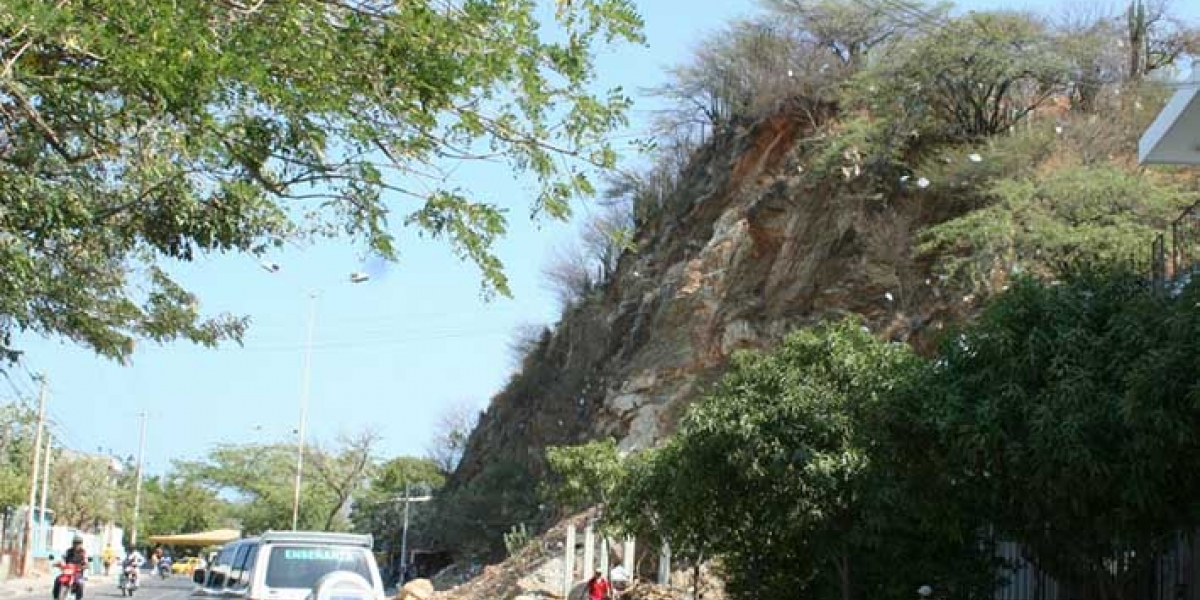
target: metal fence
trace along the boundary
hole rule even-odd
[[[1200,202],[1187,208],[1171,224],[1169,232],[1170,237],[1169,244],[1164,234],[1159,234],[1152,243],[1151,254],[1151,277],[1158,290],[1177,290],[1191,281],[1193,277],[1200,274]]]
[[[1171,540],[1166,551],[1149,562],[1149,566],[1131,575],[1130,587],[1134,600],[1200,600],[1200,538],[1193,533],[1180,533]],[[1018,544],[1003,542],[996,544],[996,554],[1007,566],[1004,570],[1004,582],[994,591],[993,600],[1098,600],[1099,594],[1083,582],[1063,582],[1048,574],[1031,559]],[[1114,571],[1125,561],[1115,557],[1112,563]]]

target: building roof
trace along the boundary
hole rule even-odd
[[[1181,86],[1140,140],[1139,147],[1139,161],[1144,164],[1200,165],[1200,65],[1196,65],[1194,69],[1191,81]]]
[[[213,531],[176,535],[153,536],[149,538],[152,543],[179,546],[194,546],[201,547],[221,545],[241,538],[241,531],[230,529],[223,529]]]

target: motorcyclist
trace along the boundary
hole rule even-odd
[[[125,575],[128,579],[129,583],[136,586],[139,571],[146,562],[145,558],[140,552],[135,549],[131,549],[122,564]]]
[[[79,567],[79,574],[76,579],[74,591],[77,599],[83,599],[85,575],[88,565],[87,551],[83,546],[84,541],[81,535],[76,534],[72,540],[72,546],[64,553],[61,564],[71,564]],[[56,577],[53,592],[54,598],[58,598],[60,591],[60,583]]]

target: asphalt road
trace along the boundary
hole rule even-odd
[[[180,575],[171,577],[165,580],[157,577],[151,577],[143,573],[141,583],[134,596],[134,600],[189,600],[194,585],[188,577]],[[94,578],[89,581],[83,600],[109,600],[115,598],[122,598],[122,594],[111,578]],[[39,593],[21,593],[10,596],[4,600],[51,600],[52,589],[48,588]]]

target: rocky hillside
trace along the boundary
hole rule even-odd
[[[569,311],[526,361],[525,367],[493,401],[472,437],[456,478],[460,483],[477,477],[501,457],[523,461],[538,472],[544,447],[614,436],[625,451],[648,447],[670,434],[690,401],[698,396],[737,349],[769,347],[798,326],[835,315],[857,312],[888,338],[924,342],[962,307],[943,299],[911,252],[913,233],[935,218],[915,202],[885,202],[813,188],[804,175],[803,139],[814,134],[797,114],[784,110],[773,117],[717,137],[697,152],[666,212],[639,227],[632,250],[623,254],[615,277],[597,297]]]
[[[1125,33],[1147,28],[1132,12],[1128,29],[1107,17],[1082,30],[1052,25],[1032,15],[1005,12],[941,15],[939,28],[912,27],[910,20],[865,9],[859,2],[835,2],[837,15],[803,10],[805,3],[791,3],[803,35],[778,30],[771,19],[730,27],[667,84],[686,108],[700,107],[705,140],[667,157],[665,178],[659,170],[634,186],[632,239],[617,261],[603,260],[601,282],[583,286],[570,298],[561,320],[529,349],[521,368],[484,414],[447,489],[440,526],[458,552],[479,555],[476,538],[487,537],[483,554],[498,555],[500,534],[518,522],[549,526],[558,515],[539,498],[547,447],[611,437],[626,451],[649,448],[673,433],[689,407],[723,371],[734,351],[774,347],[790,331],[833,317],[856,314],[875,334],[928,351],[948,326],[973,313],[1017,273],[1053,280],[1072,264],[1119,263],[1147,270],[1151,240],[1195,200],[1196,178],[1180,171],[1140,169],[1134,155],[1137,140],[1170,91],[1152,78],[1134,44],[1132,61],[1121,55]],[[1151,32],[1165,43],[1191,39],[1189,30]],[[839,64],[829,64],[829,47],[846,50]]]

